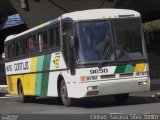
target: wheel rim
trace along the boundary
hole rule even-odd
[[[67,100],[68,97],[66,84],[64,83],[63,82],[62,89],[62,96],[63,100]]]

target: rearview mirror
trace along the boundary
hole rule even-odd
[[[74,36],[72,35],[69,36],[70,42],[70,47],[73,48],[74,46]]]

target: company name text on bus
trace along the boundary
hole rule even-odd
[[[6,70],[7,72],[11,71],[15,71],[28,70],[29,69],[29,65],[28,61],[24,61],[26,62],[13,63],[15,64],[6,66]]]

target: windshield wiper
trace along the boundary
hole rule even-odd
[[[133,60],[130,56],[128,52],[124,51],[121,51],[125,54],[123,55],[126,55],[129,60],[133,61]]]
[[[98,67],[101,68],[104,60],[110,49],[110,44],[107,45],[108,41],[107,43],[107,39],[111,39],[108,37],[106,37],[105,40],[105,47],[104,47],[102,59],[100,61]],[[108,35],[107,34],[107,36],[108,36]]]

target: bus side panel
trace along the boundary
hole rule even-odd
[[[59,71],[57,72],[50,72],[49,75],[48,90],[47,96],[56,96],[54,97],[58,96],[57,85],[58,75],[59,77],[60,72]]]
[[[8,91],[10,94],[17,94],[18,93],[17,90],[17,79],[15,77],[11,76],[7,76],[7,79]]]
[[[30,72],[32,73],[30,73],[24,74],[23,77],[24,75],[23,79],[21,79],[23,87],[24,93],[24,95],[29,95],[34,96],[35,95],[35,91],[36,79],[36,71],[37,61],[37,57],[35,57],[31,58]]]
[[[31,64],[30,69],[31,67],[30,72],[33,74],[30,74],[30,80],[29,78],[30,82],[29,80],[30,86],[30,90],[29,94],[32,95],[37,95],[35,93],[36,79],[36,73],[37,61],[37,57],[33,57],[32,59],[31,57]],[[28,75],[28,77],[29,77],[29,76]]]
[[[48,86],[49,70],[50,64],[51,54],[47,54],[47,55],[40,56],[37,58],[37,62],[36,64],[37,66],[35,67],[37,72],[41,72],[39,73],[37,73],[36,76],[36,83],[35,94],[38,96],[47,96]]]
[[[37,96],[40,96],[41,92],[41,88],[42,78],[42,73],[36,73],[36,80],[35,93]],[[39,72],[43,71],[43,67],[44,55],[40,56],[38,56],[37,59],[37,63],[35,67],[37,69],[34,71]]]
[[[19,81],[20,79],[21,83],[24,78],[24,76],[22,75],[14,75],[12,76],[7,76],[8,92],[12,94],[18,94],[18,85],[17,87],[18,79]],[[23,84],[24,83],[22,83],[22,84]]]
[[[62,55],[61,52],[57,52],[57,53],[48,54],[31,58],[26,59],[12,62],[9,63],[5,66],[12,66],[13,68],[13,70],[8,72],[8,75],[17,74],[22,74],[20,75],[13,75],[12,77],[8,77],[8,83],[10,87],[9,88],[10,93],[18,94],[17,87],[17,81],[19,78],[22,83],[24,94],[24,95],[39,96],[56,96],[58,95],[57,88],[57,84],[58,76],[63,73],[62,72],[61,69],[66,69],[66,66]],[[24,69],[19,69],[16,71],[13,66],[15,66],[15,64],[22,65],[22,67],[21,66],[18,68],[23,68]],[[26,68],[28,69],[25,69]]]
[[[23,79],[21,79],[24,92],[24,95],[29,95],[34,96],[35,94],[34,90],[35,92],[35,86],[36,82],[35,84],[36,79],[34,78],[36,78],[36,74],[25,74]]]
[[[28,68],[30,68],[28,72],[25,73],[25,72],[20,75],[14,75],[7,76],[8,89],[9,93],[14,94],[18,94],[18,90],[17,87],[18,89],[17,82],[18,84],[18,79],[22,82],[23,92],[24,90],[24,95],[33,95],[31,96],[35,95],[35,91],[36,79],[36,73],[37,61],[37,57],[34,57],[30,59],[26,59],[26,60],[29,64],[30,67]],[[13,69],[13,70],[8,72],[8,74],[12,74],[15,73],[19,74],[18,73],[18,72],[14,70],[14,66]],[[10,63],[7,65],[11,65],[13,66],[17,63],[20,63],[18,62],[13,62],[15,63]],[[19,70],[20,72],[22,71],[20,70]],[[31,63],[30,61],[31,59]],[[22,63],[22,60],[21,61]],[[31,73],[28,73],[29,72]]]
[[[47,96],[58,96],[57,86],[58,88],[57,83],[58,79],[59,75],[60,75],[65,78],[63,79],[66,80],[65,77],[68,77],[63,75],[65,74],[63,73],[66,73],[71,74],[67,72],[66,71],[65,69],[67,68],[62,54],[61,52],[55,52],[57,53],[52,53],[51,55],[50,62],[50,66],[49,70],[51,70],[49,74],[49,78],[47,79],[49,79],[48,84],[48,91]]]
[[[41,96],[47,96],[48,89],[49,77],[50,64],[51,58],[51,54],[48,54],[44,56],[43,65],[43,71],[49,71],[47,72],[43,72],[42,75],[41,91]]]

